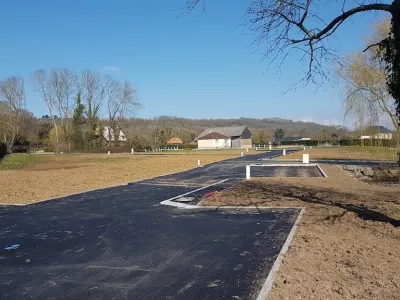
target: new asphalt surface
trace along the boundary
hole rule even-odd
[[[209,209],[203,208],[187,210],[163,205],[159,202],[226,179],[223,186],[228,186],[245,177],[245,164],[256,163],[259,158],[276,155],[270,152],[228,160],[183,172],[112,188],[88,192],[25,206],[0,206],[0,299],[179,299],[256,299],[276,258],[280,251],[299,213],[299,209]],[[196,193],[205,193],[221,187],[217,185]],[[18,243],[18,248],[8,251],[3,248]],[[263,167],[265,174],[272,172]]]

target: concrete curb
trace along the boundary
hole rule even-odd
[[[320,172],[322,176],[322,178],[327,177],[328,177],[327,175],[320,166],[321,165],[313,163],[303,164],[277,164],[273,163],[269,164],[263,164],[259,163],[261,164],[250,164],[251,167],[317,167],[317,168]],[[314,178],[319,178],[317,177],[311,177]]]
[[[269,273],[269,274],[256,300],[266,300],[270,291],[271,291],[277,272],[279,268],[282,263],[283,257],[288,250],[291,243],[294,237],[294,235],[298,227],[305,210],[305,208],[303,208],[300,212],[282,248]]]

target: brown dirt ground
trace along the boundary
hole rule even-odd
[[[197,166],[197,160],[201,159],[201,165],[224,159],[234,157],[230,154],[208,155],[173,155],[169,156],[163,155],[113,155],[109,156],[101,154],[81,154],[79,155],[43,155],[36,161],[17,170],[0,170],[0,203],[18,204],[35,202],[42,200],[65,195],[124,183],[189,169]],[[233,156],[238,158],[238,153]]]
[[[310,149],[307,147],[306,151],[302,151],[279,157],[279,159],[302,159],[302,155],[306,153],[310,154],[310,159],[328,159],[357,160],[393,160],[397,161],[397,153],[400,149],[389,148],[359,147],[334,147],[316,148]]]
[[[297,206],[306,207],[305,213],[289,249],[278,272],[275,283],[267,300],[320,299],[340,300],[345,299],[366,299],[370,300],[381,299],[389,300],[400,299],[400,226],[400,186],[395,184],[386,186],[370,184],[357,180],[339,166],[321,165],[329,177],[325,178],[271,178],[246,181],[209,198],[203,205],[252,205],[275,206]],[[379,222],[361,219],[357,213],[370,211],[373,217],[381,217],[386,222]],[[397,223],[397,227],[390,225],[390,222]]]

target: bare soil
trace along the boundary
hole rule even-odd
[[[196,155],[133,155],[114,154],[110,156],[99,154],[57,155],[41,155],[17,170],[0,170],[0,203],[16,204],[31,203],[42,200],[79,192],[116,185],[180,171],[196,167],[198,158],[204,164],[241,155],[236,152],[234,156],[230,154],[206,155],[202,154]]]
[[[397,161],[397,153],[400,149],[389,148],[367,147],[333,147],[315,148],[310,149],[307,146],[305,151],[296,152],[288,155],[279,157],[279,159],[301,159],[303,154],[306,153],[310,154],[310,159],[330,159],[353,160],[374,160]]]
[[[231,205],[292,206],[305,207],[306,209],[297,232],[278,272],[275,284],[267,300],[318,299],[340,300],[345,299],[381,299],[389,300],[400,299],[400,185],[385,186],[361,182],[339,166],[321,165],[329,177],[325,178],[270,178],[246,181],[210,197],[202,205]]]

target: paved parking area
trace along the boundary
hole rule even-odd
[[[160,202],[225,179],[228,185],[244,178],[246,164],[254,162],[261,157],[274,154],[273,152],[229,160],[175,174],[113,188],[89,192],[22,207],[9,206],[0,207],[0,249],[12,244],[21,244],[20,248],[10,251],[0,250],[0,283],[1,299],[256,299],[299,213],[299,209],[204,209],[187,210],[161,205]]]

